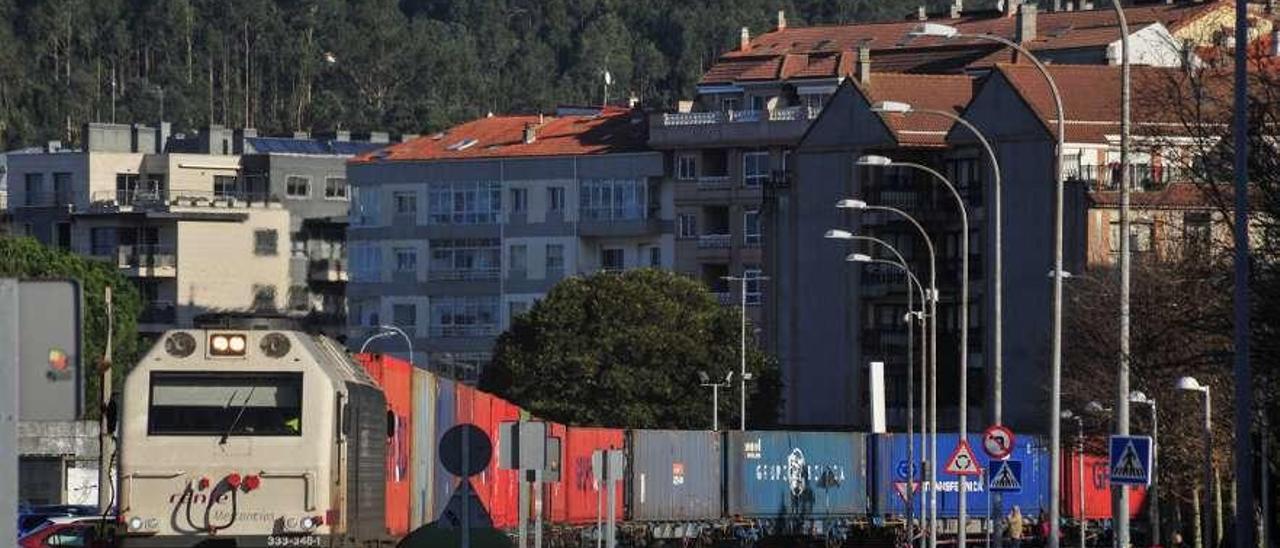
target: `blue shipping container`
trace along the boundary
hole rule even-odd
[[[908,478],[914,478],[917,486],[914,491],[914,514],[919,517],[924,486],[922,473],[925,469],[921,435],[914,436],[917,467],[908,466],[908,437],[904,434],[875,434],[868,436],[870,483],[868,492],[872,500],[872,514],[886,516],[903,516],[906,509],[905,494]],[[1008,458],[1022,462],[1022,490],[1018,493],[1004,493],[1002,497],[1002,513],[1007,514],[1016,504],[1024,515],[1035,516],[1042,510],[1048,511],[1050,497],[1049,456],[1048,447],[1039,437],[1016,437],[1014,453]],[[937,490],[939,516],[955,518],[958,514],[959,492],[959,477],[945,473],[943,469],[959,440],[958,434],[940,434],[938,436]],[[988,510],[989,497],[986,475],[966,477],[967,501],[967,515],[973,518],[986,517]],[[968,441],[984,471],[989,470],[990,460],[981,448],[981,435],[968,435]]]
[[[437,377],[435,405],[434,412],[435,422],[434,431],[435,445],[437,449],[434,466],[435,476],[432,487],[434,491],[432,508],[435,514],[434,519],[439,519],[447,506],[459,482],[458,478],[446,470],[441,463],[438,450],[441,437],[452,427],[456,426],[456,391],[454,381],[441,377]]]
[[[727,481],[727,509],[729,514],[747,517],[801,519],[813,517],[862,515],[866,513],[866,434],[842,432],[735,431],[727,434],[725,448],[725,477]]]

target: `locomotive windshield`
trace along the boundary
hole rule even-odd
[[[301,436],[302,374],[298,373],[153,372],[151,376],[150,406],[148,416],[148,432],[152,435],[274,436]]]

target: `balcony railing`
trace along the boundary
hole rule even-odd
[[[727,291],[718,291],[720,292],[713,291],[712,294],[719,304],[728,305],[737,303],[737,299],[735,299],[732,293]]]
[[[1121,171],[1118,164],[1106,165],[1070,165],[1064,166],[1064,176],[1068,180],[1087,182],[1091,190],[1106,191],[1118,191],[1121,187]],[[1129,168],[1131,189],[1141,191],[1158,191],[1163,189],[1171,182],[1179,178],[1179,169],[1166,166],[1153,166],[1149,164],[1131,164]]]
[[[431,281],[466,281],[495,280],[499,278],[501,274],[501,268],[480,268],[476,269],[465,269],[447,270],[429,269],[427,278]]]
[[[95,206],[156,206],[167,205],[190,206],[223,205],[229,206],[240,205],[262,204],[280,201],[269,194],[260,192],[239,192],[172,189],[149,190],[130,190],[98,191],[91,194],[91,203]]]
[[[590,207],[581,209],[580,213],[582,221],[604,221],[627,220],[642,220],[646,218],[649,208],[643,204],[635,204],[635,205],[615,207]]]
[[[435,325],[431,326],[428,331],[430,337],[456,338],[472,338],[496,336],[498,333],[498,326],[495,324],[474,324],[472,325],[447,325],[443,326]]]
[[[349,279],[349,274],[346,268],[346,264],[344,260],[336,258],[319,258],[310,260],[308,267],[308,274],[310,279],[322,281],[344,281]]]
[[[703,234],[698,237],[698,248],[703,249],[721,249],[731,247],[732,234]]]
[[[137,320],[138,324],[173,324],[176,320],[176,306],[173,302],[156,301],[146,304],[143,308],[140,313]]]
[[[696,182],[699,188],[707,189],[724,188],[729,186],[731,182],[729,175],[705,175],[697,178]]]
[[[741,123],[771,121],[795,121],[815,119],[820,112],[819,108],[803,106],[793,106],[766,110],[737,110],[706,112],[668,113],[662,115],[662,125],[666,127],[681,126],[706,125],[726,123]]]

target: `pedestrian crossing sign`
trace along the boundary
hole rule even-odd
[[[1005,460],[1003,461],[994,461],[992,472],[988,480],[988,489],[993,492],[1005,492],[1020,493],[1022,490],[1022,462],[1018,460]]]
[[[1128,485],[1149,485],[1151,480],[1152,444],[1151,438],[1147,436],[1111,436],[1109,447],[1109,461],[1110,483]]]

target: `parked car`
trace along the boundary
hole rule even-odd
[[[18,534],[19,538],[43,524],[51,518],[56,517],[91,516],[100,513],[96,507],[83,505],[20,505],[18,519]]]
[[[66,516],[52,517],[19,539],[18,548],[82,547],[87,548],[113,548],[118,545],[115,540],[117,523],[115,516]]]

